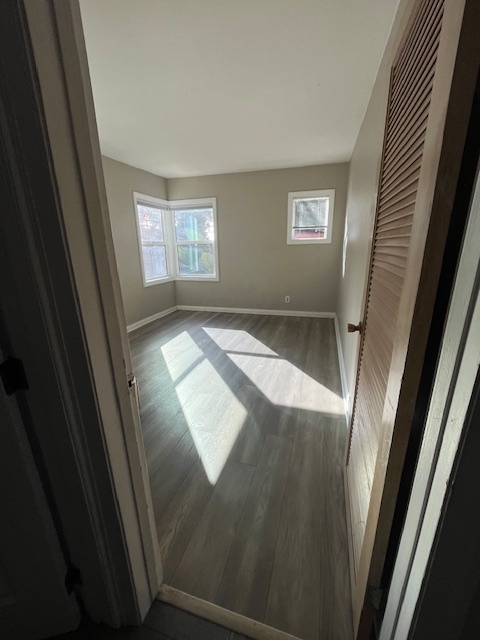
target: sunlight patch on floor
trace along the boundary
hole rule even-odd
[[[172,379],[176,383],[176,393],[207,477],[211,484],[216,484],[247,417],[247,411],[218,372],[185,330],[162,347],[162,353]],[[225,354],[265,396],[272,404],[326,414],[344,415],[344,407],[342,398],[286,360],[280,357],[271,349],[245,331],[203,327],[203,329]]]
[[[254,355],[234,354],[226,354],[273,404],[312,411],[340,415],[344,413],[343,399],[335,393],[303,372],[297,367],[286,360],[279,358],[271,358]]]
[[[186,331],[184,331],[160,348],[172,380],[175,381],[181,377],[196,361],[204,355],[201,350]]]
[[[203,327],[203,329],[216,344],[224,351],[237,352],[265,355],[278,356],[275,352],[247,332],[242,330],[233,330],[217,328]]]
[[[203,465],[207,477],[211,484],[215,484],[218,479],[246,419],[247,413],[245,408],[219,374],[208,360],[203,360],[177,385],[176,392],[195,445]]]

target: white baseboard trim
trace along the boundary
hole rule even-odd
[[[158,593],[157,599],[192,614],[224,627],[253,640],[301,640],[296,636],[294,636],[286,632],[269,627],[265,624],[246,617],[242,615],[196,597],[180,591],[172,587],[162,584]]]
[[[139,328],[156,320],[176,311],[178,307],[174,306],[148,317],[134,323],[130,325],[127,325],[127,332],[129,333]]]
[[[177,305],[177,310],[198,311],[207,312],[230,313],[265,315],[285,316],[306,317],[329,318],[334,318],[336,313],[330,312],[297,311],[291,310],[253,309],[241,308],[217,307],[183,305]]]
[[[337,346],[342,389],[346,421],[348,427],[350,419],[350,397],[349,393],[344,359],[339,327],[337,315],[335,314],[334,318],[334,322]]]
[[[331,312],[320,312],[304,311],[282,310],[258,309],[228,308],[229,307],[213,307],[185,305],[178,305],[172,307],[127,326],[127,332],[129,333],[141,327],[167,315],[177,310],[205,312],[230,313],[252,314],[263,315],[287,316],[304,317],[331,318],[335,318],[335,313]]]

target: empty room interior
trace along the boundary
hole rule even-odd
[[[350,433],[353,412],[372,425],[383,406],[407,261],[411,226],[434,77],[443,3],[424,0],[307,1],[80,0],[111,228],[139,406],[142,434],[166,593],[182,593],[284,633],[284,638],[350,640],[359,623],[352,594],[368,539],[367,518],[380,437],[362,426]],[[383,402],[364,392],[357,368],[368,282],[371,299],[370,342],[362,342]],[[395,138],[384,139],[389,90],[393,104],[407,115],[392,114]],[[380,173],[384,207],[376,224]],[[390,69],[398,60],[398,87]],[[376,258],[370,262],[375,225]],[[402,35],[413,24],[415,38]]]

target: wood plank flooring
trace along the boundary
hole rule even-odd
[[[177,312],[135,331],[130,337],[134,371],[139,381],[142,424],[160,547],[166,584],[306,640],[352,639],[348,561],[342,467],[347,433],[344,414],[333,320],[326,319],[195,312]]]
[[[219,625],[160,601],[155,600],[152,605],[141,627],[123,627],[119,629],[113,629],[104,625],[85,622],[77,630],[48,640],[250,640],[245,636]]]

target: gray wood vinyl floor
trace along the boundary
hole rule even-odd
[[[249,638],[167,604],[156,600],[152,605],[141,627],[123,627],[116,630],[100,624],[83,623],[78,630],[53,638],[49,640],[249,640]]]
[[[166,584],[306,640],[352,639],[348,561],[342,467],[347,433],[344,414],[333,320],[327,319],[192,312],[177,312],[132,333],[130,339],[134,370],[139,381],[142,425],[158,534]]]

